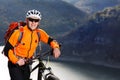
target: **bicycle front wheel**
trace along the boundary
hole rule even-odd
[[[46,75],[45,80],[61,80],[59,78],[54,75]]]

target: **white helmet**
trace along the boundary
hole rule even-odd
[[[41,14],[38,10],[32,9],[34,10],[29,10],[26,15],[26,18],[30,18],[39,19],[41,20]]]

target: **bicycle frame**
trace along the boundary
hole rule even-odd
[[[41,57],[39,56],[41,55],[37,55],[36,57],[31,60],[30,61],[30,62],[36,59],[38,59],[39,63],[31,70],[31,74],[37,67],[38,69],[38,71],[37,80],[42,80],[42,76],[44,80],[61,80],[53,74],[51,70],[51,67],[46,68],[46,67],[43,62]],[[51,52],[51,50],[49,51],[45,53],[44,53],[42,57],[46,56],[47,54]],[[43,75],[43,74],[46,69],[47,71],[48,69],[49,73]]]
[[[31,74],[35,69],[38,68],[38,75],[37,76],[38,76],[37,80],[42,80],[42,74],[44,71],[45,68],[44,68],[44,64],[41,61],[40,59],[38,59],[39,60],[39,63],[31,70]],[[44,68],[44,69],[43,69]]]

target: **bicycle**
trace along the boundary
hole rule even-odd
[[[27,64],[31,64],[35,62],[34,60],[38,59],[39,63],[31,70],[31,73],[36,69],[38,68],[38,71],[37,80],[42,80],[42,78],[45,80],[60,80],[57,76],[56,77],[52,71],[52,68],[50,67],[46,67],[43,62],[42,60],[44,56],[45,57],[47,55],[51,55],[49,54],[53,51],[51,50],[46,51],[48,52],[43,53],[42,57],[39,53],[37,56],[33,58],[28,60],[27,63]],[[47,70],[49,72],[46,74],[43,73]],[[28,79],[31,80],[33,79]]]

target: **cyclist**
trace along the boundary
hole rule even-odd
[[[18,41],[18,37],[20,34],[20,33],[19,29],[14,31],[9,39],[7,43],[7,47],[9,48],[8,55],[8,67],[11,80],[29,80],[30,75],[30,71],[29,66],[30,65],[26,64],[26,60],[32,58],[33,56],[39,41],[41,41],[45,43],[50,45],[53,49],[53,55],[56,59],[57,58],[59,57],[61,53],[59,48],[60,48],[58,43],[52,38],[43,30],[38,28],[39,24],[40,25],[41,18],[41,14],[38,10],[32,9],[34,10],[29,10],[26,15],[26,24],[23,28],[23,34],[20,44],[16,46],[16,44]],[[40,34],[40,37],[38,37],[37,32]]]

